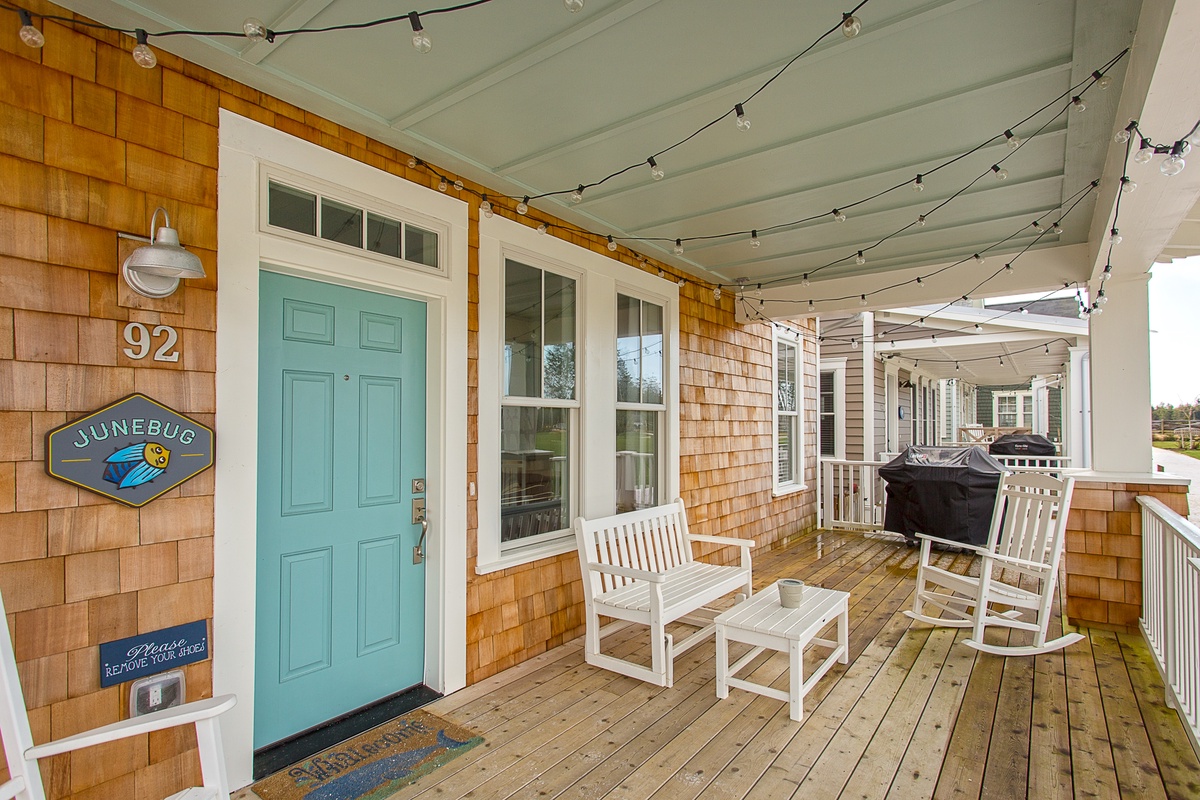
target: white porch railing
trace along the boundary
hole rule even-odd
[[[838,459],[821,459],[822,477],[821,527],[832,529],[869,530],[882,530],[885,498],[884,483],[878,473],[878,467],[885,465],[887,461],[853,461]]]
[[[1143,610],[1140,625],[1163,675],[1168,704],[1177,709],[1195,748],[1200,754],[1200,529],[1154,498],[1138,496],[1142,509],[1143,585]]]

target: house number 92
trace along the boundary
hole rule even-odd
[[[123,349],[124,354],[131,359],[140,360],[149,355],[155,341],[161,337],[163,341],[153,350],[153,360],[165,362],[177,362],[180,354],[174,349],[178,339],[178,331],[172,327],[165,325],[156,325],[151,332],[145,324],[138,322],[130,322],[124,328],[123,333],[124,341],[131,346]]]

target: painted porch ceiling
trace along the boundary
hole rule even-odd
[[[585,192],[583,203],[572,205],[566,193],[530,204],[713,283],[770,283],[796,294],[802,274],[842,258],[812,282],[881,286],[912,270],[969,256],[1011,236],[1002,253],[1033,243],[1032,219],[1055,218],[1067,200],[1100,176],[1109,153],[1127,60],[1112,68],[1113,87],[1087,90],[1087,112],[1055,115],[1062,95],[1132,43],[1141,3],[1136,0],[870,0],[861,7],[862,34],[850,40],[834,32],[745,105],[752,129],[737,131],[730,110],[841,19],[852,4],[830,0],[587,0],[581,13],[569,14],[561,0],[498,0],[463,12],[422,17],[434,47],[424,56],[412,49],[406,20],[374,29],[277,38],[274,44],[237,38],[172,37],[151,43],[388,143],[500,193],[538,195],[588,184],[672,145],[726,112],[730,116],[657,159],[667,178],[653,182],[644,164]],[[272,29],[351,23],[404,13],[385,0],[65,0],[64,5],[108,24],[148,29],[238,30],[246,17],[259,17]],[[1004,163],[1008,181],[987,175],[930,217],[928,226],[909,228],[874,249],[869,247],[949,198],[1010,152],[1001,140],[927,177],[923,193],[903,187],[848,210],[849,220],[839,224],[827,213],[912,178],[1013,128],[1025,137],[1046,127]],[[1045,238],[1034,247],[1044,251],[1086,243],[1093,230],[1094,192],[1064,220],[1062,236]],[[1062,275],[1085,281],[1094,266],[1075,256],[1068,270],[1028,270],[1008,290],[1061,286]],[[672,253],[672,240],[760,228],[761,247],[751,248],[748,234],[686,242],[683,256]],[[950,284],[932,287],[926,303],[958,293]],[[1016,123],[1049,103],[1054,109],[1017,128]],[[869,253],[866,265],[853,262],[859,248]],[[881,294],[873,307],[897,304]],[[822,213],[816,221],[786,224]]]

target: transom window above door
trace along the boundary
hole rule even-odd
[[[401,214],[378,211],[343,197],[331,197],[318,190],[291,185],[269,178],[267,182],[266,228],[314,238],[324,243],[351,248],[376,256],[403,261],[441,271],[440,233],[400,218]]]

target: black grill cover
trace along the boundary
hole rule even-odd
[[[957,542],[986,545],[994,504],[1004,467],[979,446],[952,448],[912,446],[878,470],[886,484],[885,530],[903,534],[909,540],[918,532]]]
[[[1056,446],[1043,436],[1035,434],[1008,434],[998,438],[989,445],[988,452],[993,455],[1024,456],[1054,456],[1057,452]]]

